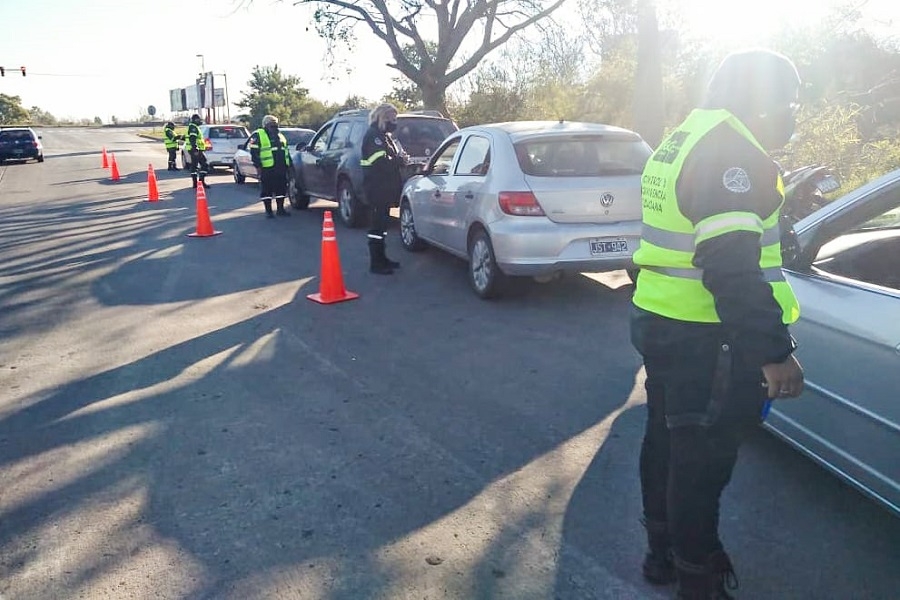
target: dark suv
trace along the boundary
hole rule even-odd
[[[0,131],[0,163],[6,160],[23,160],[34,159],[40,162],[44,161],[42,144],[40,140],[41,136],[37,135],[30,127],[2,127]]]
[[[347,227],[359,227],[365,218],[360,209],[362,191],[361,142],[368,125],[369,110],[360,109],[340,112],[323,125],[305,148],[292,154],[295,175],[290,182],[290,196],[292,205],[301,210],[308,206],[311,196],[337,202],[339,206],[339,218]],[[405,169],[404,180],[414,174],[418,164],[425,163],[431,154],[447,136],[458,129],[455,124],[435,111],[400,113],[394,137],[410,157],[409,164]]]

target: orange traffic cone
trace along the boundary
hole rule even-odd
[[[109,164],[107,152],[104,146],[102,149],[102,168],[109,168]]]
[[[157,181],[154,170],[152,164],[148,164],[148,202],[155,202],[159,201],[159,195]]]
[[[204,187],[201,183],[196,190],[196,209],[197,213],[196,228],[196,232],[187,234],[190,237],[208,237],[218,235],[223,232],[214,230],[209,215],[206,195]]]
[[[306,296],[311,300],[323,304],[329,304],[358,298],[359,294],[345,290],[344,285],[334,225],[331,211],[325,211],[323,222],[323,231],[321,249],[321,271],[319,292]]]
[[[120,176],[116,160],[114,153],[110,153],[111,173],[111,181],[120,181]]]

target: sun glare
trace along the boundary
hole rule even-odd
[[[821,0],[753,0],[749,2],[745,0],[686,0],[678,3],[678,11],[682,16],[686,28],[695,36],[713,41],[726,46],[764,45],[770,43],[775,35],[793,21],[800,27],[819,20],[828,10],[829,2]]]

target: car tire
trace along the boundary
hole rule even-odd
[[[234,182],[239,185],[244,184],[246,179],[244,175],[240,171],[240,169],[237,163],[235,163],[233,168],[233,172]]]
[[[409,200],[403,199],[401,203],[399,212],[400,228],[400,236],[402,245],[407,251],[416,252],[425,249],[426,243],[418,235],[415,226],[414,218]]]
[[[358,228],[361,224],[361,206],[350,182],[345,177],[338,181],[336,193],[340,221],[348,228]]]
[[[288,174],[287,188],[289,201],[292,207],[297,210],[304,210],[308,209],[310,202],[310,196],[302,192],[299,185],[297,183],[297,178],[296,174],[292,175]]]
[[[490,238],[487,232],[483,229],[477,229],[470,237],[468,245],[468,271],[470,284],[474,292],[482,299],[490,299],[498,297],[502,292],[507,279],[498,266]]]

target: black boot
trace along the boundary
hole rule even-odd
[[[727,591],[736,589],[739,585],[730,560],[724,551],[719,551],[711,556],[706,565],[696,565],[675,559],[677,578],[678,583],[677,600],[735,600]]]
[[[272,204],[271,199],[267,198],[263,200],[265,208],[266,216],[268,218],[274,218],[275,215],[272,209]]]
[[[385,232],[382,239],[381,250],[384,262],[388,266],[393,269],[399,269],[401,265],[399,262],[391,260],[387,257],[385,252],[386,246],[384,240],[386,240],[386,232]]]
[[[641,522],[647,531],[648,547],[642,566],[642,572],[645,580],[654,585],[667,585],[676,582],[675,566],[673,561],[670,538],[665,522],[642,519]]]
[[[198,182],[198,177],[196,173],[192,173],[191,175],[192,181],[192,188],[196,190]]]
[[[376,240],[370,239],[369,242],[370,264],[370,272],[375,274],[388,275],[393,273],[393,269],[386,263],[386,259],[384,253],[384,244],[383,240]]]
[[[284,205],[285,200],[284,197],[276,197],[276,206],[277,204],[276,214],[280,216],[290,216],[289,212],[285,210]]]

